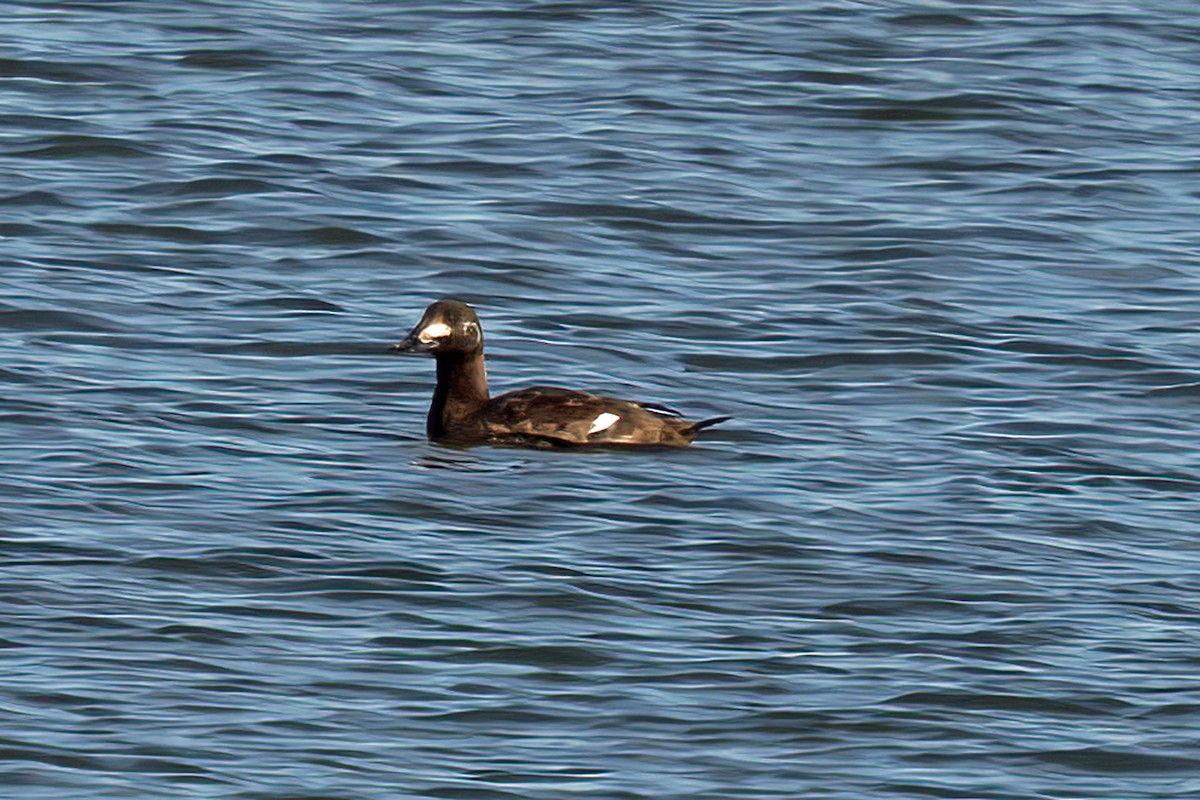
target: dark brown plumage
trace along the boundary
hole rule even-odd
[[[428,306],[418,325],[392,351],[433,355],[437,361],[437,382],[427,420],[427,434],[434,441],[459,444],[497,443],[539,446],[602,445],[650,445],[687,446],[701,429],[730,418],[719,417],[697,422],[687,420],[666,408],[550,386],[534,386],[489,398],[484,361],[482,329],[475,311],[463,302],[444,298]]]

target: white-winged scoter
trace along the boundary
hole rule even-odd
[[[446,297],[427,307],[420,321],[402,342],[390,348],[395,352],[433,355],[437,363],[437,382],[427,420],[427,433],[431,440],[453,444],[495,443],[537,446],[622,445],[687,446],[700,430],[728,419],[727,415],[696,422],[682,418],[675,412],[662,406],[610,398],[581,391],[548,386],[533,386],[489,398],[483,352],[483,334],[477,314],[468,304]]]

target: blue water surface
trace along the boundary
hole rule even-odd
[[[0,785],[13,800],[370,800],[1163,799],[1200,795],[1200,561],[1196,523],[1200,465],[1200,21],[1191,2],[635,2],[471,0],[455,3],[85,0],[7,3],[0,53],[0,653]],[[736,415],[687,451],[572,452],[436,447],[423,437],[433,364],[386,354],[432,300],[449,294],[474,302],[484,322],[494,389],[548,382],[668,404],[693,417]]]

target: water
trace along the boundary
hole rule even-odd
[[[1200,793],[1200,585],[1196,540],[1200,295],[1200,26],[1190,2],[882,3],[306,2],[208,2],[8,2],[0,71],[2,438],[0,481],[0,781],[6,798],[226,798],[230,800],[898,798],[1179,798]],[[476,302],[487,333],[494,389],[549,382],[666,403],[694,416],[737,415],[686,452],[587,453],[436,448],[422,437],[433,364],[383,352],[442,294]]]

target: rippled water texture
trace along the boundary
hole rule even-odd
[[[927,3],[513,2],[95,2],[6,2],[0,68],[0,371],[6,388],[0,408],[0,787],[14,800],[209,798],[228,800],[624,800],[1177,799],[1200,795],[1200,575],[1196,531],[1200,433],[1200,19],[1192,2]],[[577,452],[436,448],[423,439],[433,364],[384,352],[442,294],[475,302],[487,331],[494,388],[553,382],[670,404],[693,416],[737,415],[686,452]]]

